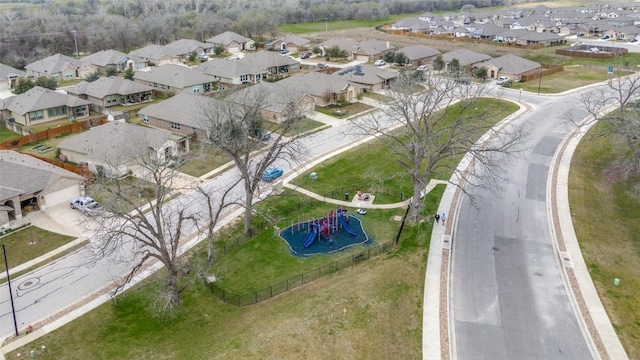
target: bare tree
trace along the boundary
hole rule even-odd
[[[590,116],[586,122],[582,122],[582,119],[570,119],[577,125],[588,125],[595,121],[601,121],[605,126],[599,128],[601,132],[594,135],[610,135],[620,138],[627,148],[627,154],[621,154],[619,161],[615,164],[624,176],[640,174],[640,77],[634,76],[621,76],[611,79],[606,87],[596,89],[583,95],[582,100],[584,107]]]
[[[418,221],[422,205],[420,195],[431,177],[443,178],[456,171],[456,165],[453,160],[466,153],[472,155],[477,166],[471,173],[457,174],[469,182],[473,175],[481,171],[487,176],[494,177],[498,176],[498,168],[492,155],[496,153],[509,154],[515,152],[525,133],[522,128],[511,127],[505,128],[496,128],[494,119],[488,115],[491,109],[484,109],[477,103],[484,93],[481,85],[466,86],[441,77],[427,77],[425,83],[419,82],[418,77],[404,76],[388,91],[389,102],[380,111],[373,113],[362,121],[354,123],[363,133],[372,134],[388,142],[390,149],[411,179],[413,190],[410,219],[414,222]],[[485,133],[490,133],[493,140],[479,146],[475,142]],[[415,90],[424,87],[422,91]]]
[[[251,222],[254,198],[262,184],[261,176],[266,169],[273,165],[276,160],[294,161],[304,153],[297,140],[302,135],[296,131],[296,126],[302,119],[302,114],[309,107],[308,95],[292,92],[287,92],[272,84],[263,82],[235,93],[225,99],[210,102],[200,109],[201,122],[209,129],[209,139],[233,160],[240,174],[244,189],[242,204],[245,208],[244,236],[252,236]],[[271,114],[269,119],[265,119],[266,114]],[[268,133],[269,139],[264,138]]]

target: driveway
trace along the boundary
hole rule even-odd
[[[83,232],[83,224],[87,222],[87,217],[78,211],[70,208],[69,203],[65,202],[55,206],[50,207],[43,211],[30,213],[27,217],[31,224],[38,227],[52,232],[76,237],[77,238],[81,237]]]

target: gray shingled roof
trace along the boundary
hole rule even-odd
[[[372,85],[377,84],[383,81],[397,77],[399,75],[397,72],[393,72],[370,65],[363,64],[349,67],[333,73],[332,76],[339,77],[352,83]]]
[[[45,88],[36,86],[24,93],[15,96],[8,105],[7,109],[17,114],[24,115],[29,112],[48,109],[61,106],[74,107],[91,104],[91,102],[75,97],[64,94]]]
[[[141,93],[155,90],[152,87],[121,78],[117,77],[104,77],[92,82],[83,81],[75,86],[66,90],[69,93],[77,95],[88,95],[96,98],[101,99],[109,95],[125,95]]]
[[[375,39],[370,39],[360,42],[358,45],[359,48],[364,50],[369,54],[378,54],[388,50],[390,49],[387,46],[387,42]]]
[[[226,78],[231,78],[247,74],[259,74],[265,71],[260,67],[251,66],[247,64],[237,61],[233,61],[221,59],[212,59],[197,66],[193,69],[206,74]]]
[[[274,83],[263,82],[244,88],[228,96],[228,99],[240,104],[253,104],[254,99],[259,99],[262,103],[262,109],[280,113],[291,103],[297,103],[305,96],[305,92],[298,89],[289,88],[280,82]]]
[[[26,77],[27,73],[21,70],[19,70],[10,66],[2,64],[0,64],[0,78],[7,78],[11,76]]]
[[[190,86],[203,84],[206,83],[216,82],[218,78],[204,74],[200,71],[176,64],[167,64],[157,67],[153,67],[149,72],[136,72],[133,79],[138,79],[150,82],[167,85],[175,88],[182,89]]]
[[[124,61],[131,56],[116,50],[103,50],[98,52],[81,58],[80,60],[97,66],[104,67],[111,65],[115,65],[120,63]]]
[[[292,76],[279,81],[275,84],[292,89],[300,93],[306,93],[318,97],[323,97],[329,94],[339,93],[344,90],[349,86],[349,82],[341,78],[337,78],[328,74],[317,72],[308,73]]]
[[[129,55],[138,56],[147,59],[158,60],[167,55],[164,51],[161,45],[152,44],[136,50],[130,52]]]
[[[156,104],[151,105],[141,109],[138,113],[143,116],[146,116],[166,121],[178,123],[193,128],[207,130],[206,124],[204,124],[200,115],[202,110],[207,108],[218,101],[212,97],[185,93],[180,93],[168,99]]]
[[[337,46],[337,47],[350,53],[352,51],[358,46],[357,42],[353,40],[345,38],[332,38],[320,44],[322,46],[328,49]]]
[[[58,146],[61,149],[62,153],[66,150],[84,154],[90,159],[106,163],[112,165],[118,165],[139,157],[148,153],[150,148],[157,150],[161,148],[172,136],[171,132],[165,130],[157,129],[123,122],[113,121],[102,125],[90,128],[89,130],[63,140]]]
[[[0,150],[0,185],[0,201],[16,195],[32,193],[43,190],[55,183],[61,178],[69,178],[79,180],[83,180],[82,176],[76,174],[35,158],[31,156],[10,150]]]
[[[310,42],[310,40],[299,36],[294,34],[288,33],[283,36],[283,42],[288,43],[292,43],[298,46],[308,45]]]
[[[437,49],[429,47],[424,45],[419,44],[417,45],[413,45],[404,47],[398,50],[399,53],[403,53],[410,61],[420,59],[426,58],[434,56],[441,54]]]
[[[393,24],[393,27],[398,28],[408,28],[414,31],[420,31],[428,29],[430,25],[427,21],[421,20],[415,17],[402,19],[397,22]]]
[[[464,49],[457,49],[450,52],[444,54],[442,57],[445,62],[449,62],[453,60],[453,59],[457,59],[461,67],[476,63],[492,59],[492,57],[488,55],[474,52],[470,50]]]
[[[33,71],[40,73],[45,73],[52,74],[59,73],[63,69],[70,63],[74,64],[78,66],[82,66],[83,62],[61,54],[56,54],[38,61],[28,64],[25,69]]]
[[[180,56],[195,52],[195,50],[199,47],[206,49],[210,48],[211,46],[196,40],[190,39],[180,39],[175,41],[164,46],[162,50],[165,54],[176,56]]]
[[[519,38],[519,39],[531,41],[539,41],[556,40],[560,40],[564,39],[564,37],[553,33],[547,32],[537,33],[539,32],[531,32],[528,34],[526,34],[520,37]]]
[[[253,67],[257,67],[261,69],[266,69],[277,66],[298,65],[299,63],[287,56],[281,56],[278,52],[270,51],[258,51],[260,52],[246,54],[245,56],[237,61],[243,64]]]
[[[541,66],[540,64],[527,59],[522,58],[512,54],[508,54],[494,59],[488,61],[502,71],[515,74],[519,74],[523,73],[540,68]]]
[[[209,43],[216,44],[220,44],[226,46],[232,42],[244,43],[252,40],[251,39],[231,31],[226,31],[222,33],[210,38],[206,40]]]

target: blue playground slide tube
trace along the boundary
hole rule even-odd
[[[315,224],[311,224],[311,229],[309,233],[305,239],[304,240],[302,245],[305,248],[309,247],[315,240],[317,238],[318,232],[318,226]]]
[[[348,234],[352,236],[356,236],[356,232],[351,228],[350,227],[346,221],[345,217],[343,216],[342,212],[339,212],[338,214],[338,218],[342,225],[344,229]]]

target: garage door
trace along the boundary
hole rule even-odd
[[[73,186],[51,193],[44,196],[44,203],[47,208],[60,204],[64,202],[67,202],[76,197],[80,195],[78,185],[73,185]]]
[[[365,61],[369,61],[369,56],[367,55],[356,55],[356,60]]]
[[[235,53],[240,52],[240,49],[237,47],[231,47],[226,50],[230,53]]]

